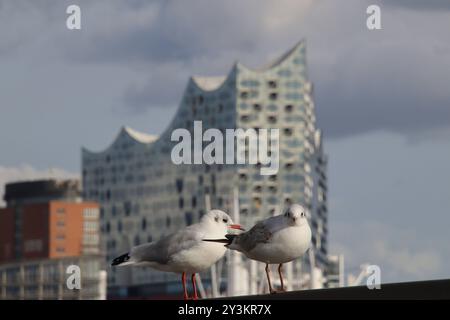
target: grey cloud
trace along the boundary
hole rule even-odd
[[[177,107],[173,98],[182,96],[182,89],[186,84],[188,77],[188,73],[184,70],[182,65],[170,64],[163,64],[152,66],[148,76],[145,76],[142,80],[133,82],[125,90],[122,103],[127,106],[128,109],[134,112],[141,112],[154,107],[167,107],[172,108]]]
[[[335,66],[335,79],[331,80],[325,76],[318,76],[321,85],[317,87],[316,101],[319,120],[327,135],[337,137],[377,130],[387,130],[409,135],[450,126],[450,95],[446,88],[446,83],[450,83],[450,74],[446,71],[450,66],[450,59],[438,57],[431,52],[421,52],[414,55],[410,54],[412,49],[408,43],[401,49],[397,46],[387,46],[377,43],[380,48],[366,46],[362,52],[356,56],[349,53],[347,57],[341,57],[340,64]],[[434,61],[441,61],[437,65]]]
[[[34,1],[18,1],[19,5],[14,6],[7,2],[0,2],[5,9],[0,24],[3,31],[12,23],[8,17],[23,17],[21,24],[5,37],[5,45],[0,45],[0,52],[29,51],[22,47],[34,45],[35,54],[47,59],[49,54],[53,58],[57,51],[66,63],[109,66],[128,68],[142,75],[129,80],[122,93],[123,109],[141,113],[154,106],[177,106],[189,76],[193,74],[225,74],[233,61],[238,59],[251,66],[257,66],[279,55],[303,37],[308,40],[308,56],[310,75],[315,84],[315,96],[319,123],[328,137],[338,138],[378,130],[387,130],[407,135],[450,127],[450,93],[442,88],[450,79],[450,74],[444,71],[450,67],[450,48],[445,30],[450,29],[450,22],[446,15],[436,10],[419,11],[401,9],[403,1],[397,2],[399,6],[387,5],[383,7],[383,31],[369,31],[365,28],[366,8],[372,1],[354,1],[338,2],[329,0],[295,2],[284,0],[279,2],[267,1],[226,1],[214,2],[198,0],[189,3],[170,1],[78,1],[82,9],[82,31],[69,33],[65,28],[65,7],[71,1],[62,1],[52,6],[48,0],[37,6]],[[428,6],[437,7],[444,2],[432,1]],[[410,7],[418,6],[418,2],[412,1]]]
[[[450,94],[440,88],[450,80],[450,75],[444,71],[446,66],[450,66],[450,57],[444,34],[434,31],[444,25],[450,26],[448,22],[443,22],[432,12],[421,13],[420,18],[428,22],[426,27],[412,24],[417,17],[414,12],[401,11],[400,15],[388,8],[383,10],[384,29],[377,34],[370,33],[364,28],[366,4],[362,3],[356,6],[339,5],[323,0],[318,6],[320,10],[305,3],[301,6],[286,4],[292,10],[276,11],[277,4],[264,3],[259,6],[252,2],[243,4],[224,2],[205,5],[204,1],[193,1],[189,7],[173,2],[163,4],[159,3],[139,7],[139,14],[135,8],[123,7],[117,15],[118,26],[109,31],[100,26],[78,46],[81,51],[73,50],[79,59],[90,62],[100,61],[144,66],[148,71],[148,77],[141,82],[133,82],[124,92],[124,107],[139,111],[154,106],[168,105],[173,106],[178,104],[180,93],[190,74],[215,68],[226,74],[228,65],[237,58],[250,65],[257,66],[287,49],[300,38],[306,37],[309,45],[308,56],[310,73],[316,87],[316,97],[319,126],[323,128],[328,136],[337,138],[377,130],[387,130],[407,135],[450,126]],[[172,70],[182,64],[184,68],[177,73]],[[305,19],[299,19],[298,14],[302,8]],[[161,65],[170,71],[164,74]],[[199,65],[199,61],[207,62],[205,66]],[[255,13],[249,17],[248,11]],[[270,9],[276,10],[269,15]]]

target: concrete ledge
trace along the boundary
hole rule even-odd
[[[420,300],[431,299],[450,299],[450,278],[443,280],[436,280],[413,282],[395,283],[381,284],[381,289],[376,289],[370,290],[365,286],[325,289],[307,290],[287,292],[274,294],[243,296],[234,297],[223,299],[242,300],[329,300],[334,299],[345,300],[349,299],[370,300],[387,300],[410,299]]]

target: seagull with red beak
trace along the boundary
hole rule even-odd
[[[191,274],[191,279],[194,292],[193,299],[198,299],[195,278],[195,274],[203,271],[207,269],[224,256],[226,249],[222,244],[218,243],[201,241],[206,238],[223,238],[232,229],[243,230],[241,226],[233,223],[229,215],[220,210],[211,210],[201,218],[199,222],[186,227],[172,234],[166,236],[157,241],[140,245],[132,248],[129,252],[122,255],[116,258],[112,261],[112,266],[124,266],[128,265],[141,266],[147,266],[161,271],[179,273],[182,275],[182,282],[185,300],[189,299],[186,284],[186,274]]]

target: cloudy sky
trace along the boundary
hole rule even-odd
[[[123,124],[153,134],[159,134],[172,117],[190,75],[224,75],[236,59],[254,68],[278,56],[303,38],[307,40],[309,75],[315,86],[315,97],[319,126],[323,128],[329,161],[330,205],[330,244],[332,253],[345,253],[347,269],[357,273],[359,264],[368,262],[380,265],[383,281],[402,281],[450,277],[450,237],[447,229],[450,225],[450,40],[450,3],[446,0],[413,1],[309,0],[188,1],[57,1],[0,1],[0,182],[47,176],[75,176],[79,174],[81,145],[97,151],[109,145]],[[70,31],[65,28],[66,6],[77,3],[82,9],[82,31]],[[382,30],[369,31],[366,27],[366,8],[370,3],[381,6]]]

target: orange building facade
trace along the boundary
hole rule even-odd
[[[99,236],[98,231],[98,204],[91,202],[84,202],[76,203],[60,201],[51,201],[40,204],[28,204],[18,207],[0,209],[0,263],[33,259],[70,257],[85,254],[98,253]],[[21,230],[17,230],[17,220],[21,220]],[[20,215],[18,219],[15,214]]]

